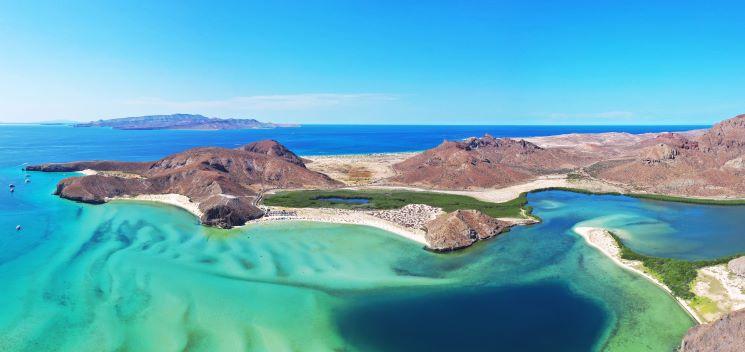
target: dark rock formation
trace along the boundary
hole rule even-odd
[[[283,188],[327,188],[341,185],[324,174],[308,170],[297,156],[276,141],[262,141],[234,149],[210,147],[196,148],[168,156],[155,162],[137,163],[102,161],[36,165],[27,167],[26,170],[45,171],[74,171],[88,169],[104,172],[97,175],[67,178],[60,181],[55,193],[67,199],[96,204],[105,202],[108,198],[149,194],[181,194],[196,202],[203,213],[202,222],[207,225],[228,228],[262,216],[263,212],[254,204],[258,195],[265,190]]]
[[[254,206],[252,197],[238,197],[219,194],[211,196],[200,203],[199,208],[202,213],[200,220],[205,225],[223,228],[229,228],[242,225],[251,220],[257,219],[263,216],[264,212],[260,209]]]
[[[567,172],[580,166],[588,164],[596,160],[592,156],[579,153],[571,153],[559,148],[542,148],[528,141],[503,138],[499,139],[486,135],[481,138],[472,138],[460,142],[447,141],[435,148],[423,152],[395,165],[394,169],[398,174],[389,180],[396,183],[434,188],[457,189],[499,187],[521,182],[546,174]]]
[[[680,352],[742,352],[745,348],[745,310],[739,310],[711,323],[696,326],[690,329],[684,337],[681,345]]]
[[[425,224],[426,233],[425,238],[429,245],[429,248],[436,251],[450,251],[470,246],[480,240],[488,239],[497,235],[509,228],[509,224],[486,215],[476,210],[456,210],[454,212],[443,214]]]
[[[296,125],[268,123],[258,121],[254,119],[231,119],[209,118],[201,115],[185,114],[174,114],[172,115],[155,115],[135,117],[130,117],[102,120],[86,123],[76,124],[75,127],[110,127],[115,129],[130,130],[180,129],[201,130],[249,129],[253,129],[283,127],[295,127]]]

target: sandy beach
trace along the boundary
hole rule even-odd
[[[705,322],[693,308],[686,301],[674,296],[669,288],[664,284],[646,272],[642,262],[636,261],[621,259],[620,253],[620,249],[615,241],[607,230],[601,228],[589,227],[574,227],[574,232],[578,234],[591,246],[597,249],[618,265],[623,268],[633,272],[645,278],[656,285],[661,288],[673,297],[679,304],[683,308],[700,324]]]
[[[250,222],[243,226],[251,226],[252,224],[282,221],[308,221],[343,224],[350,224],[368,226],[378,228],[387,231],[423,245],[427,245],[423,230],[404,226],[376,217],[364,211],[359,211],[340,209],[318,208],[291,208],[271,207],[272,212],[279,215],[269,215]]]
[[[140,195],[132,197],[118,197],[107,199],[107,201],[142,201],[162,203],[178,207],[188,211],[198,218],[202,217],[202,213],[199,208],[199,204],[190,201],[188,197],[178,194],[149,194],[145,195]]]

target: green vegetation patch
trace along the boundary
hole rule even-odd
[[[287,191],[265,196],[264,205],[300,208],[333,208],[356,209],[395,209],[410,204],[424,204],[441,208],[445,211],[449,212],[460,209],[469,209],[478,210],[493,217],[523,217],[523,210],[526,217],[531,215],[532,207],[526,206],[527,198],[525,192],[517,198],[503,203],[495,203],[482,201],[467,196],[433,192],[425,192],[398,190],[304,190],[302,191]],[[360,198],[367,199],[368,203],[358,204],[331,201],[326,198],[355,199]]]
[[[654,257],[640,254],[635,252],[625,245],[617,235],[611,233],[611,235],[617,243],[621,251],[621,258],[623,259],[640,261],[672,291],[675,296],[686,299],[693,299],[694,295],[691,289],[692,284],[697,276],[697,269],[704,267],[716,265],[725,263],[739,256],[737,255],[729,256],[712,260],[694,261],[688,261],[679,259]]]

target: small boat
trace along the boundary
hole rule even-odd
[[[17,225],[15,229],[17,230],[15,231],[20,231],[22,229],[21,225]]]
[[[26,183],[30,183],[31,182],[30,179],[25,179],[24,183],[25,182]]]
[[[10,185],[9,183],[9,188],[14,188],[15,186],[15,185],[11,183]]]
[[[14,190],[14,188],[10,188],[10,193],[14,193],[15,188]]]

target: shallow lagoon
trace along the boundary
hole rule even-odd
[[[419,245],[380,230],[357,226],[296,222],[257,225],[228,231],[200,227],[189,213],[173,207],[122,201],[100,206],[73,203],[49,195],[60,175],[33,174],[33,184],[1,199],[12,218],[4,216],[0,222],[5,230],[19,220],[26,226],[22,232],[3,231],[0,252],[0,281],[13,283],[0,296],[5,308],[0,312],[0,350],[161,350],[316,350],[429,350],[451,346],[500,347],[506,350],[575,350],[653,351],[673,349],[692,321],[667,294],[642,278],[617,267],[571,232],[572,225],[597,215],[562,204],[589,196],[549,192],[529,196],[544,223],[519,229],[456,254],[436,254],[422,250]],[[17,171],[5,170],[4,176]]]
[[[156,132],[135,133],[104,130],[84,130],[81,140],[64,127],[14,127],[0,130],[0,184],[16,183],[16,194],[0,193],[0,279],[5,284],[0,292],[0,351],[195,350],[211,351],[258,350],[430,350],[455,346],[499,347],[503,350],[565,350],[672,351],[692,321],[667,294],[647,281],[614,265],[570,230],[576,224],[610,227],[638,252],[686,258],[703,258],[738,252],[745,248],[732,222],[745,212],[742,207],[713,207],[639,200],[625,197],[583,195],[564,192],[531,193],[529,200],[544,223],[515,230],[458,253],[436,255],[390,233],[367,227],[295,222],[254,226],[228,231],[201,228],[190,214],[173,207],[131,202],[116,202],[101,206],[82,205],[51,196],[57,180],[70,175],[34,173],[30,184],[24,184],[20,163],[104,158],[148,160],[192,144],[202,136],[226,145],[245,143],[271,131],[222,133]],[[282,132],[299,152],[315,153],[316,149],[304,149],[302,129]],[[376,151],[396,151],[399,145]],[[18,223],[25,229],[15,232]]]

